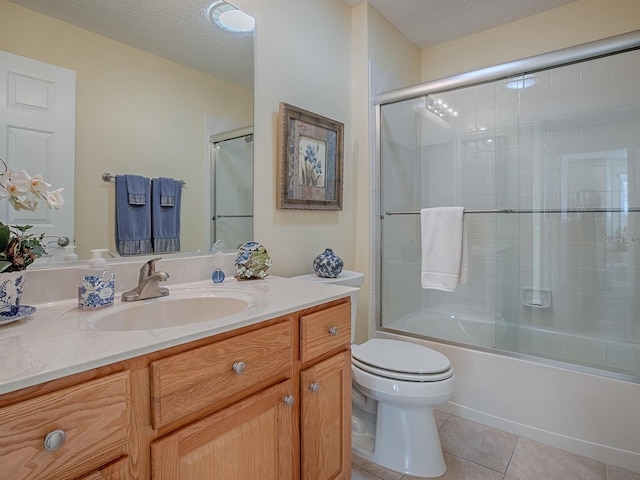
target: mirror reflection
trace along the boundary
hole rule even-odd
[[[217,178],[214,166],[216,144],[210,140],[226,134],[229,140],[239,137],[232,132],[251,127],[253,120],[253,33],[237,33],[226,43],[222,39],[222,30],[209,18],[211,1],[192,0],[178,7],[170,0],[153,1],[155,9],[165,8],[173,14],[156,16],[151,12],[142,12],[150,5],[133,0],[92,2],[90,7],[79,1],[51,2],[47,0],[0,0],[0,51],[75,72],[75,166],[55,186],[65,186],[65,208],[71,212],[72,230],[70,234],[79,259],[87,259],[92,248],[107,248],[115,254],[115,183],[102,180],[103,174],[175,178],[183,181],[181,213],[181,252],[208,250],[218,238],[223,238],[228,249],[251,238],[252,229],[253,143],[240,136],[243,162],[220,167]],[[62,235],[51,227],[53,217],[49,215],[42,223],[48,235]],[[46,261],[61,261],[65,248],[58,248]],[[238,183],[224,182],[226,189],[217,186],[224,174]],[[44,165],[44,176],[58,168]],[[92,31],[80,22],[88,20]],[[134,46],[139,39],[145,48]]]

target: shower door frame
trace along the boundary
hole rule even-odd
[[[381,110],[382,106],[419,98],[424,96],[482,84],[519,76],[629,51],[640,49],[640,29],[630,32],[530,57],[443,78],[412,86],[376,94],[373,99],[375,124],[375,160],[378,171],[382,173],[382,133]],[[389,213],[383,211],[382,174],[379,174],[376,188],[379,195],[377,201],[372,203],[374,217],[379,221],[377,249],[372,252],[372,264],[375,270],[375,331],[387,331],[382,324],[382,237],[385,217]],[[640,376],[617,372],[515,352],[464,344],[442,339],[431,339],[442,343],[524,359],[535,359],[536,362],[617,379],[640,383]],[[403,331],[402,334],[410,337],[415,335]]]

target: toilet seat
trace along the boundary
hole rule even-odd
[[[445,380],[453,376],[453,370],[447,357],[427,347],[408,342],[386,339],[373,339],[352,348],[352,364],[363,370],[382,377],[411,382],[435,382]]]

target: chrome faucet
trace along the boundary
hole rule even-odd
[[[155,258],[145,263],[140,269],[139,280],[137,287],[129,291],[123,293],[121,298],[123,302],[128,302],[165,296],[169,294],[169,290],[165,287],[160,287],[159,282],[165,281],[169,278],[169,274],[163,271],[155,272],[155,263],[162,258]]]

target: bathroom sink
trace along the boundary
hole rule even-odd
[[[247,292],[237,291],[210,291],[198,290],[194,292],[183,292],[176,295],[136,302],[124,303],[93,314],[87,319],[94,329],[102,331],[121,331],[150,330],[183,326],[201,322],[224,318],[246,310],[256,303],[256,298]]]

